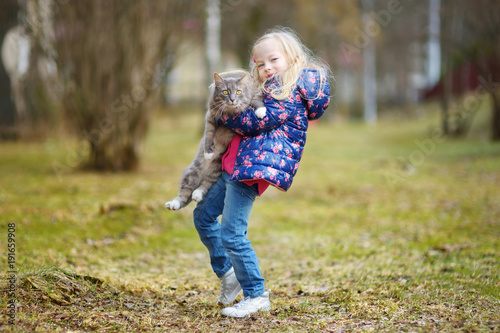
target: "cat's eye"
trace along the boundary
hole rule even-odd
[[[221,92],[225,95],[228,95],[229,94],[228,90],[224,90]]]
[[[242,91],[241,90],[237,90],[236,94],[237,92],[237,95],[241,95],[242,93]]]

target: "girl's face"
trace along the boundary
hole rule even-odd
[[[264,82],[269,79],[275,75],[283,72],[289,68],[289,63],[287,58],[284,54],[280,45],[279,41],[274,38],[269,38],[264,40],[255,46],[254,51],[254,60],[256,64],[258,70],[258,74],[261,81]]]

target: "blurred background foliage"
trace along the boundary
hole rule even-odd
[[[82,143],[85,157],[81,162],[92,169],[108,171],[135,170],[140,162],[140,146],[157,109],[168,112],[204,110],[208,85],[212,72],[236,67],[247,68],[253,41],[268,29],[279,25],[294,28],[306,45],[321,56],[332,68],[335,75],[331,109],[327,118],[331,122],[358,120],[373,124],[385,116],[410,121],[428,112],[440,112],[441,131],[448,136],[465,137],[474,116],[485,99],[490,99],[491,111],[484,129],[490,140],[500,140],[500,66],[500,8],[496,0],[418,0],[315,0],[311,1],[217,0],[196,1],[184,0],[5,0],[0,3],[0,44],[2,48],[0,67],[0,139],[5,140],[37,140],[62,133],[73,135]],[[428,107],[432,102],[440,108]]]

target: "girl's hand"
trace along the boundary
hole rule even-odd
[[[237,115],[231,117],[226,115],[222,116],[218,123],[221,125],[226,127],[236,133],[243,136],[256,136],[264,132],[270,131],[283,125],[288,118],[287,109],[277,101],[271,99],[271,103],[266,104],[264,117],[261,120],[256,113],[260,109],[254,110],[251,108]]]

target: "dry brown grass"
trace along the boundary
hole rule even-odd
[[[259,257],[267,288],[272,290],[272,311],[237,320],[223,317],[217,304],[219,283],[209,266],[208,256],[192,227],[191,206],[178,213],[164,211],[162,203],[174,196],[181,170],[193,156],[198,133],[190,135],[190,119],[166,117],[157,121],[146,147],[145,164],[138,174],[92,174],[73,170],[58,177],[53,173],[52,162],[65,160],[72,148],[57,140],[49,140],[43,144],[2,144],[0,151],[0,174],[9,176],[0,178],[0,214],[2,227],[9,223],[16,223],[17,271],[15,325],[6,325],[8,294],[3,293],[0,299],[0,330],[20,332],[314,332],[500,332],[500,205],[500,145],[473,139],[439,142],[421,163],[410,167],[401,163],[419,149],[414,140],[427,138],[426,129],[433,122],[381,123],[376,129],[350,124],[322,124],[310,130],[306,153],[293,187],[287,194],[271,190],[258,200],[253,211],[249,235]],[[1,260],[1,289],[7,288],[7,263]],[[387,175],[398,175],[397,182],[389,184]],[[0,245],[4,251],[4,232]]]

